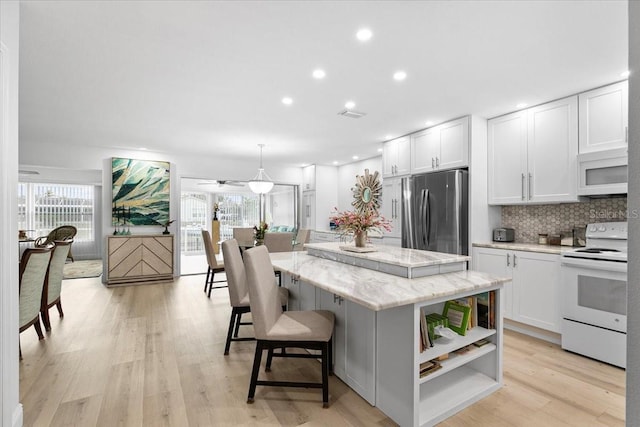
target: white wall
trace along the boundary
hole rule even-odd
[[[372,175],[377,170],[380,174],[380,179],[382,182],[382,156],[372,158],[363,160],[338,167],[338,202],[337,206],[339,210],[353,210],[351,203],[353,200],[353,194],[351,190],[356,184],[356,175],[363,175],[365,169],[369,169],[369,171]]]
[[[628,218],[629,230],[628,294],[627,323],[628,327],[627,340],[626,400],[626,426],[637,426],[640,421],[640,284],[638,278],[640,278],[640,218],[636,215],[629,214]],[[640,212],[640,120],[640,55],[640,2],[629,1],[629,69],[631,73],[629,80],[629,168],[628,213]]]
[[[0,2],[0,84],[2,88],[2,96],[0,108],[0,201],[0,279],[0,425],[17,427],[22,425],[23,414],[22,406],[19,402],[18,328],[18,252],[16,247],[17,215],[17,203],[7,202],[17,200],[18,162],[18,126],[19,104],[18,96],[19,80],[19,3],[15,1],[4,1]]]

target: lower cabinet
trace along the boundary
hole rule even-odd
[[[376,397],[375,389],[376,385],[376,312],[331,293],[318,288],[317,293],[318,309],[333,311],[335,315],[335,326],[333,342],[334,354],[334,373],[372,405],[375,405]]]
[[[128,236],[107,236],[107,285],[170,281],[173,281],[173,235],[130,235]]]
[[[557,333],[561,333],[561,285],[560,256],[554,254],[475,247],[473,251],[473,269],[499,276],[512,278],[512,285],[506,284],[504,290],[504,317],[529,325]]]

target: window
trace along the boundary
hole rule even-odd
[[[18,184],[18,228],[22,230],[28,230],[28,236],[33,237],[45,236],[53,229],[62,225],[74,225],[77,229],[77,233],[74,239],[74,255],[79,259],[94,258],[99,257],[100,250],[96,235],[96,201],[99,196],[99,191],[95,186],[87,185],[23,182]]]

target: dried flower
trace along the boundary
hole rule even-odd
[[[334,222],[338,228],[338,230],[345,234],[355,234],[364,231],[372,230],[381,231],[391,231],[391,224],[389,220],[371,210],[362,212],[346,211],[341,212],[334,208],[334,212],[332,216],[330,216],[330,220]]]

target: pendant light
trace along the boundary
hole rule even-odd
[[[255,178],[248,182],[251,191],[257,194],[265,194],[269,192],[274,187],[274,183],[264,170],[262,160],[262,153],[264,144],[257,144],[260,148],[260,165],[258,173]]]

